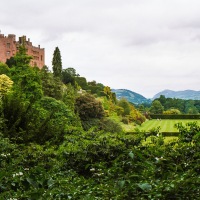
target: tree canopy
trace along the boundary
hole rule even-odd
[[[62,62],[61,55],[60,51],[58,47],[56,47],[53,54],[52,64],[53,68],[53,73],[55,77],[59,77],[61,80],[62,74]]]
[[[164,110],[164,108],[160,102],[161,101],[155,100],[152,102],[152,104],[149,111],[150,111],[151,114],[162,114]]]

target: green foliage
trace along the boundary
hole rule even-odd
[[[12,140],[21,143],[33,142],[40,143],[44,143],[51,140],[51,143],[59,143],[67,133],[71,126],[80,126],[79,121],[73,112],[62,102],[50,97],[45,97],[38,101],[33,104],[29,102],[24,102],[19,98],[14,98],[10,96],[4,100],[4,108],[3,112],[5,120],[6,127],[3,133]]]
[[[43,96],[42,86],[41,84],[41,80],[39,76],[39,72],[37,68],[33,68],[29,66],[13,66],[10,70],[10,76],[13,81],[14,81],[13,88],[13,94],[14,96],[18,96],[23,99],[26,100],[33,102],[39,99]]]
[[[10,57],[10,58],[6,60],[6,65],[10,68],[12,68],[12,66],[16,66],[16,61],[14,57]]]
[[[68,107],[69,108],[73,111],[75,110],[75,103],[76,93],[76,89],[70,84],[65,85],[67,86],[63,86],[62,95],[62,100]]]
[[[180,123],[176,124],[175,127],[179,130],[180,134],[180,138],[179,139],[184,142],[190,143],[193,142],[198,142],[199,144],[200,140],[200,128],[197,124],[197,122],[189,122],[191,123],[187,123],[185,127]]]
[[[105,113],[101,102],[95,99],[95,97],[90,94],[86,93],[87,94],[83,94],[76,98],[75,103],[75,110],[79,117],[80,117],[84,130],[88,130],[92,127],[97,126],[99,126],[99,120],[104,117]]]
[[[13,64],[16,64],[14,66],[22,68],[29,66],[30,62],[32,58],[31,56],[27,55],[27,49],[26,49],[24,44],[23,44],[19,46],[19,50],[18,51],[14,57],[14,61]]]
[[[9,71],[9,75],[13,82],[14,82],[13,87],[13,96],[17,96],[25,100],[25,101],[29,101],[33,102],[41,98],[43,94],[42,89],[40,76],[39,78],[39,69],[37,68],[31,68],[29,64],[32,57],[31,57],[26,54],[26,50],[24,46],[22,44],[20,47],[19,45],[19,50],[15,56],[14,57],[16,64],[16,65],[12,67]]]
[[[127,117],[122,117],[122,120],[121,121],[125,124],[129,124],[129,118]]]
[[[177,109],[171,108],[171,109],[164,111],[163,110],[163,114],[173,114],[171,115],[175,114],[177,115],[180,114],[182,113]]]
[[[0,178],[0,199],[7,199],[11,198],[22,199],[40,199],[41,197],[45,199],[131,199],[192,199],[196,200],[200,198],[199,192],[200,184],[198,175],[199,173],[200,148],[199,141],[199,128],[194,124],[188,125],[189,131],[195,128],[193,136],[193,143],[180,140],[175,143],[173,142],[164,145],[162,136],[149,136],[150,142],[144,143],[145,135],[142,131],[136,134],[112,133],[105,133],[92,130],[85,132],[80,129],[72,128],[70,133],[66,134],[61,145],[57,146],[31,144],[27,145],[19,145],[13,144],[6,138],[0,135],[0,165],[1,169]],[[152,132],[158,133],[159,129]]]
[[[124,108],[120,106],[116,106],[115,109],[116,112],[118,116],[122,115],[124,112]]]
[[[77,97],[75,105],[76,112],[78,113],[82,121],[87,120],[91,118],[95,118],[99,119],[103,117],[104,115],[104,111],[101,102],[96,100],[93,95],[88,94],[84,94],[86,95],[81,95],[78,97]]]
[[[62,81],[64,84],[68,84],[69,83],[75,86],[75,77],[70,73],[68,69],[64,69],[63,71],[62,69]]]
[[[50,72],[46,66],[44,66],[40,72],[40,76],[42,84],[42,89],[45,96],[48,96],[54,98],[58,100],[61,100],[62,98],[62,91],[63,85],[59,77],[54,77],[52,73]]]
[[[121,114],[124,115],[122,116],[129,115],[131,110],[130,105],[126,99],[123,98],[119,100],[117,105],[123,108],[124,110],[125,111]]]
[[[151,114],[162,114],[164,110],[164,108],[160,102],[161,101],[155,100],[152,102],[152,104],[149,111],[150,111]]]
[[[95,81],[90,81],[92,82],[88,82],[88,85],[86,89],[88,90],[86,91],[88,91],[92,94],[96,94],[98,96],[102,96],[103,91],[104,89],[104,85],[100,83],[98,83]]]
[[[53,143],[57,143],[61,142],[65,134],[67,134],[71,126],[74,126],[79,127],[80,125],[79,121],[73,112],[68,107],[64,102],[56,100],[53,98],[49,97],[45,97],[33,105],[33,109],[37,112],[33,113],[35,114],[35,119],[37,116],[37,120],[38,124],[36,133],[40,134],[40,137],[39,137],[37,142],[42,143],[47,142],[45,141],[50,141]]]
[[[163,106],[165,111],[171,109],[178,109],[181,113],[188,114],[196,114],[200,113],[200,100],[188,100],[172,98],[166,98],[165,96],[161,95],[160,97],[155,100],[159,100]]]
[[[69,74],[74,77],[78,77],[81,75],[77,74],[77,73],[75,69],[73,68],[69,68],[62,70],[66,72]]]
[[[102,119],[99,123],[98,126],[100,130],[103,130],[105,132],[114,133],[118,133],[123,132],[122,128],[119,123],[115,122],[114,120],[108,119],[104,118],[106,119]]]
[[[85,77],[75,77],[75,79],[78,84],[82,89],[87,90],[88,85],[87,81]]]
[[[3,74],[1,75],[0,76],[0,98],[4,96],[10,91],[13,84],[13,82],[9,77],[4,74]]]
[[[0,75],[5,74],[6,76],[9,72],[9,67],[4,63],[0,62]]]
[[[114,103],[118,102],[117,101],[116,98],[116,94],[111,91],[110,87],[106,86],[104,88],[104,92],[107,98],[113,102]]]
[[[60,51],[58,47],[56,47],[53,54],[52,67],[53,65],[53,72],[54,76],[60,78],[61,80],[62,74],[62,64],[61,55]]]

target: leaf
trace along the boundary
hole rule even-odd
[[[53,179],[49,179],[47,182],[48,188],[51,188],[54,184],[54,180]]]
[[[27,182],[35,188],[38,188],[38,184],[30,178],[26,178]]]
[[[128,154],[131,159],[134,159],[134,155],[132,151]]]
[[[118,182],[119,187],[122,188],[123,188],[125,184],[125,180],[122,180]]]
[[[152,186],[148,183],[141,183],[143,184],[138,184],[139,187],[144,191],[148,191],[152,189]]]

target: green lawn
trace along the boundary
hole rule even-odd
[[[140,129],[138,130],[143,130],[147,131],[153,128],[159,127],[160,125],[160,132],[175,132],[179,131],[173,126],[177,123],[183,122],[181,123],[185,124],[189,122],[192,122],[197,121],[198,125],[200,125],[200,120],[149,120],[145,122],[140,126],[138,126],[136,127]]]

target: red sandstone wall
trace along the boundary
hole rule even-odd
[[[15,35],[8,35],[7,37],[2,34],[0,34],[0,61],[2,62],[6,62],[7,58],[8,59],[16,54],[16,49],[17,51],[16,46]]]
[[[36,66],[40,68],[41,69],[45,64],[45,52],[44,48],[40,48],[40,46],[37,47],[33,46],[29,39],[26,42],[26,36],[23,36],[19,38],[19,41],[16,41],[15,37],[17,36],[9,34],[7,37],[2,34],[0,34],[0,62],[6,62],[6,60],[15,55],[17,51],[17,46],[22,43],[23,39],[24,40],[26,48],[27,48],[27,54],[33,57],[33,58],[30,63],[31,66]]]
[[[36,47],[33,46],[29,44],[26,44],[27,52],[27,54],[32,56],[34,58],[31,61],[31,66],[37,66],[41,69],[44,65],[45,61],[45,53],[44,48]]]

